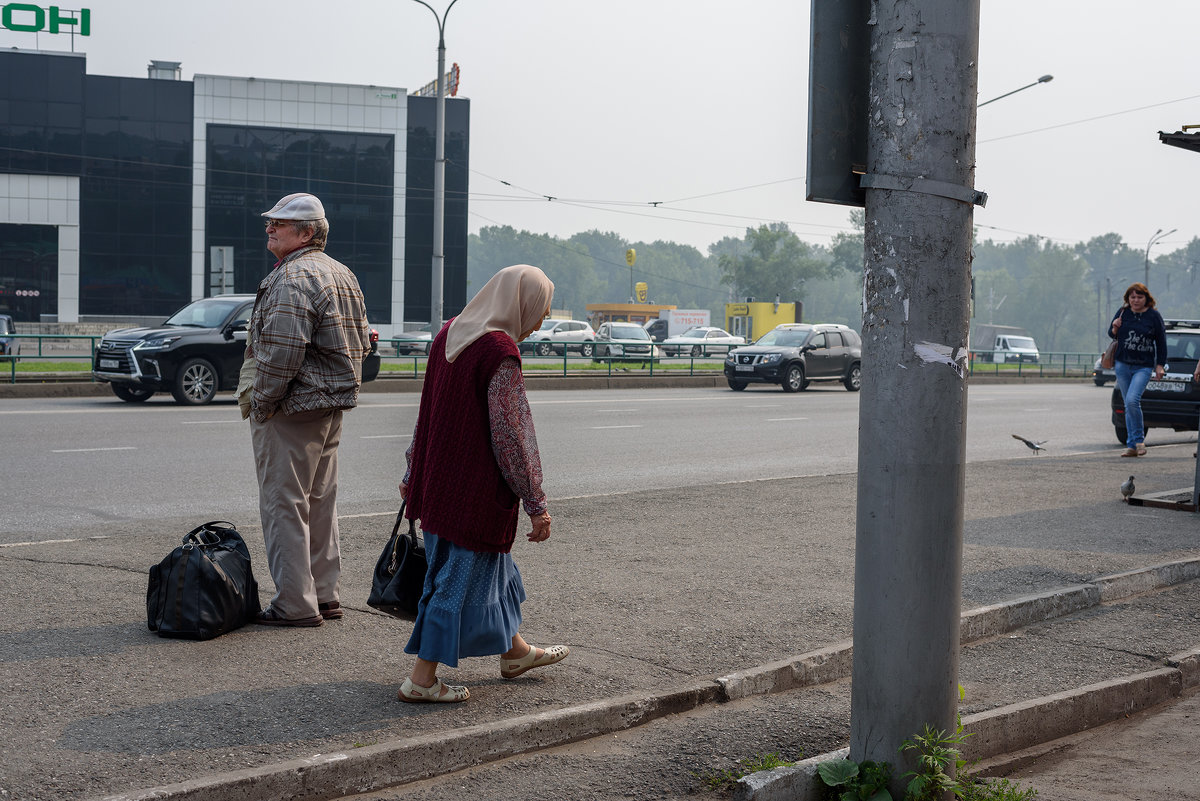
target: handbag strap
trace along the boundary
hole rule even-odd
[[[404,514],[406,507],[406,500],[402,500],[401,506],[391,533],[391,537],[398,543],[398,539],[396,536],[405,518]],[[414,520],[408,520],[408,531],[407,536],[410,542],[412,548],[417,548],[418,542]]]

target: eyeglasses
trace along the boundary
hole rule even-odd
[[[288,220],[266,219],[265,222],[265,228],[277,227],[282,227],[292,225],[294,221]]]

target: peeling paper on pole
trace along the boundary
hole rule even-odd
[[[963,348],[956,349],[943,344],[928,342],[921,342],[914,345],[914,354],[926,364],[944,364],[950,366],[961,380],[965,374],[965,369],[963,362],[965,356]]]

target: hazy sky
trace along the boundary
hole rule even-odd
[[[823,243],[848,226],[848,208],[805,202],[809,4],[800,0],[457,0],[446,23],[447,62],[462,67],[461,95],[471,98],[471,231],[496,223],[562,236],[596,227],[635,240],[676,240],[700,247],[764,222],[785,221],[804,240]],[[987,100],[1051,74],[1054,79],[979,109],[976,187],[989,195],[988,205],[974,214],[981,237],[1004,241],[1035,233],[1066,244],[1115,230],[1134,248],[1143,248],[1157,230],[1179,229],[1155,247],[1154,255],[1173,250],[1200,234],[1195,214],[1200,154],[1160,144],[1156,133],[1200,123],[1200,74],[1194,51],[1200,4],[1194,0],[1090,0],[982,0],[979,99]],[[284,4],[245,0],[90,0],[92,32],[74,46],[88,55],[88,73],[144,77],[150,59],[181,61],[185,79],[196,73],[417,87],[435,78],[437,29],[433,13],[412,0],[295,0]],[[69,37],[0,32],[0,46],[70,50]],[[440,14],[449,0],[429,0]]]

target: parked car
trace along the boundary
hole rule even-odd
[[[1108,381],[1115,381],[1115,371],[1111,368],[1103,368],[1101,365],[1101,359],[1097,358],[1094,367],[1092,375],[1093,380],[1096,386],[1103,387]]]
[[[562,356],[564,349],[577,351],[584,357],[592,357],[596,333],[587,321],[547,318],[540,327],[519,344],[522,353],[532,352],[539,356],[547,356],[553,353]]]
[[[394,346],[398,355],[410,355],[421,354],[428,355],[432,338],[431,324],[427,324],[417,329],[396,334],[389,340]]]
[[[194,301],[171,316],[161,326],[119,329],[108,332],[99,343],[93,358],[93,375],[97,381],[109,382],[115,395],[126,402],[144,402],[159,391],[170,391],[178,403],[190,405],[208,404],[218,392],[236,390],[246,342],[246,332],[255,297],[249,294],[226,294]],[[363,381],[373,381],[379,373],[380,360],[377,350],[378,332],[371,330],[372,350],[363,363]]]
[[[1166,320],[1167,356],[1163,380],[1149,382],[1142,397],[1142,407],[1145,431],[1155,428],[1168,428],[1178,431],[1196,431],[1200,426],[1200,385],[1191,380],[1200,356],[1200,320],[1173,320]],[[1127,438],[1123,400],[1119,388],[1114,386],[1110,400],[1114,430],[1117,440],[1124,445]]]
[[[598,362],[609,358],[619,359],[653,360],[655,347],[646,329],[637,323],[623,322],[605,322],[595,331],[595,345],[593,361]]]
[[[725,359],[724,372],[731,390],[740,391],[753,382],[779,384],[785,392],[796,392],[807,388],[812,381],[840,381],[849,392],[861,389],[861,340],[857,332],[841,324],[783,324],[768,332],[752,345],[732,350]]]
[[[21,348],[20,341],[15,338],[16,331],[14,319],[9,315],[0,314],[0,356],[19,356]]]
[[[665,339],[660,347],[665,355],[679,355],[706,356],[712,353],[726,353],[733,348],[746,345],[746,341],[743,337],[733,335],[722,329],[713,327],[698,326],[690,329],[682,334]]]

